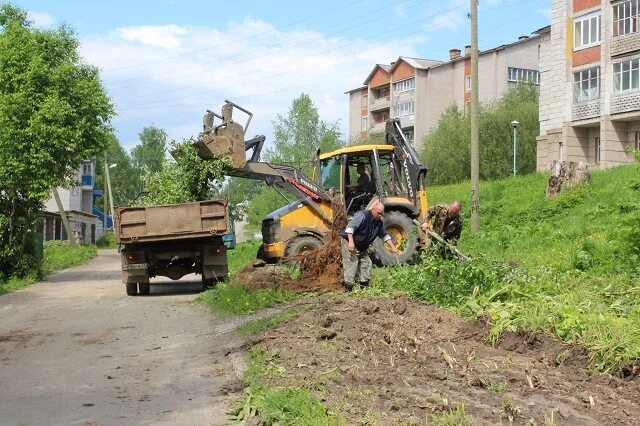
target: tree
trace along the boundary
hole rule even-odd
[[[538,109],[538,86],[526,83],[519,83],[507,92],[505,96],[493,103],[480,105],[480,179],[497,179],[509,176],[512,172],[512,162],[513,154],[511,121],[515,120],[519,121],[517,154],[518,174],[524,174],[534,172],[536,168],[536,138],[539,132]],[[420,155],[429,168],[428,179],[431,184],[442,184],[456,182],[470,178],[470,117],[453,105],[445,111],[438,122],[438,126],[425,137]]]
[[[0,6],[0,275],[8,276],[20,265],[21,272],[38,265],[28,260],[29,244],[38,228],[36,222],[44,202],[51,195],[51,188],[71,184],[82,161],[104,150],[112,133],[108,125],[113,113],[113,107],[101,84],[98,69],[83,63],[78,53],[79,42],[71,29],[64,26],[51,30],[41,30],[32,27],[23,10],[5,3]]]
[[[265,160],[275,163],[291,165],[302,169],[308,175],[315,164],[315,152],[319,149],[323,152],[334,150],[344,145],[340,138],[341,134],[339,122],[325,122],[320,120],[318,110],[309,95],[302,93],[299,97],[293,100],[287,116],[283,117],[279,113],[276,119],[272,121],[274,128],[274,140],[273,147],[268,148],[265,153]]]
[[[140,203],[145,205],[170,204],[207,200],[217,195],[216,191],[220,188],[224,174],[224,169],[230,166],[230,159],[214,159],[204,160],[199,156],[192,140],[186,140],[181,143],[172,143],[172,152],[175,160],[165,159],[161,169],[155,172],[147,171],[144,175],[144,188],[147,193]]]
[[[167,135],[165,131],[152,125],[144,128],[139,135],[140,143],[132,149],[131,154],[133,165],[137,170],[142,170],[146,169],[150,172],[157,172],[162,169],[165,159],[167,139]]]

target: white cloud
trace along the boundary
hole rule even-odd
[[[431,21],[426,27],[430,31],[432,32],[444,30],[458,30],[462,26],[466,24],[466,10],[450,10],[440,14]]]
[[[29,19],[33,22],[36,27],[43,28],[47,28],[51,27],[55,20],[50,14],[40,12],[30,11],[29,10],[28,15]]]
[[[201,126],[201,118],[206,109],[219,110],[224,99],[230,99],[250,109],[255,116],[248,134],[264,133],[271,139],[271,122],[277,114],[286,114],[292,100],[302,92],[309,93],[318,107],[322,119],[329,121],[341,120],[344,135],[348,134],[348,100],[344,92],[360,86],[375,63],[394,61],[399,55],[418,56],[415,46],[425,40],[424,35],[409,37],[395,37],[386,42],[357,38],[330,37],[314,31],[282,31],[263,21],[246,20],[229,24],[223,29],[200,26],[161,25],[122,28],[105,35],[93,36],[83,40],[82,53],[87,61],[101,67],[103,80],[118,109],[118,116],[114,122],[124,145],[132,146],[140,129],[152,122],[166,129],[171,137],[177,139],[197,134]]]
[[[541,8],[536,10],[536,13],[544,17],[548,20],[550,21],[551,19],[551,9],[549,8]]]

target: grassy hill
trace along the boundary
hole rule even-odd
[[[429,188],[429,199],[432,204],[449,202],[456,199],[463,201],[464,230],[459,245],[461,250],[470,254],[475,260],[464,264],[427,255],[416,265],[387,270],[391,280],[379,280],[379,286],[391,290],[400,290],[420,299],[450,307],[466,315],[489,315],[492,319],[494,339],[506,330],[532,329],[549,332],[568,342],[582,344],[590,350],[594,367],[601,370],[618,372],[624,375],[640,357],[640,166],[632,165],[593,173],[592,182],[552,198],[545,198],[546,174],[537,174],[480,184],[481,232],[475,236],[470,234],[469,183]]]

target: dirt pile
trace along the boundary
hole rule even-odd
[[[261,263],[249,265],[238,272],[235,277],[237,281],[252,289],[279,288],[302,292],[316,292],[321,293],[333,291],[342,291],[342,272],[341,241],[340,232],[346,227],[347,219],[342,204],[335,200],[332,206],[334,211],[333,224],[329,241],[318,249],[307,252],[287,261],[281,265],[265,265]],[[292,278],[292,265],[296,265],[299,270],[299,276]]]
[[[259,345],[278,356],[273,360],[284,373],[271,379],[272,385],[302,387],[309,389],[332,410],[345,417],[350,424],[372,423],[384,425],[404,424],[414,420],[420,423],[463,402],[470,424],[560,424],[566,425],[640,424],[640,379],[624,380],[607,375],[590,373],[587,368],[588,360],[584,351],[563,344],[546,336],[523,333],[506,335],[495,348],[487,344],[488,326],[482,321],[466,322],[454,313],[401,298],[371,298],[321,300],[319,307],[286,322],[262,336]]]

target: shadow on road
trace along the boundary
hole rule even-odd
[[[150,295],[146,297],[159,296],[164,296],[184,294],[197,294],[203,291],[202,283],[199,281],[188,282],[181,281],[177,282],[151,282]]]

